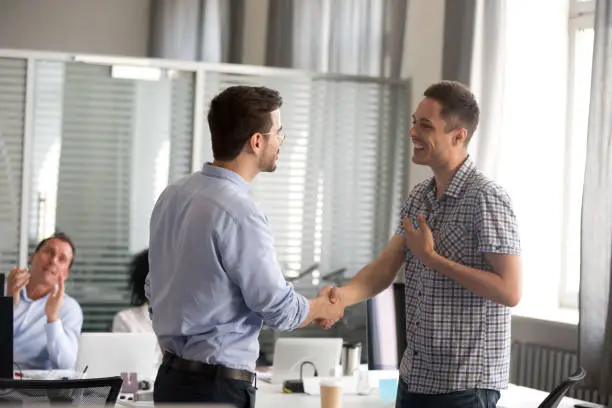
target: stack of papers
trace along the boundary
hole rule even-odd
[[[81,373],[73,370],[23,370],[15,372],[15,377],[18,379],[48,380],[71,379],[82,379]]]

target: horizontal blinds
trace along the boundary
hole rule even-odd
[[[130,258],[129,242],[130,187],[132,151],[132,137],[134,125],[135,86],[132,81],[112,79],[108,74],[108,67],[82,64],[66,64],[62,120],[61,154],[59,160],[56,224],[56,228],[69,234],[75,242],[77,252],[70,279],[67,284],[67,291],[81,303],[85,316],[85,329],[106,330],[109,323],[109,313],[127,305],[126,265]]]
[[[406,99],[398,97],[406,88],[374,82],[361,82],[323,78],[296,78],[231,74],[219,72],[206,72],[206,101],[227,87],[240,84],[261,85],[280,90],[284,100],[281,117],[287,136],[281,152],[277,170],[270,174],[260,174],[253,183],[252,195],[267,215],[275,239],[278,261],[288,278],[318,262],[320,266],[313,274],[295,283],[302,292],[313,293],[322,282],[320,277],[341,268],[346,268],[348,276],[352,275],[373,258],[389,239],[392,219],[391,212],[396,210],[404,189],[397,187],[405,184],[403,158],[403,140],[407,132],[406,121],[398,117],[399,110],[407,111]],[[204,156],[211,156],[210,133],[205,133]]]
[[[30,241],[32,246],[41,238],[57,230],[67,232],[75,242],[77,252],[70,278],[67,283],[67,292],[81,303],[85,316],[84,331],[109,330],[114,313],[128,306],[128,264],[134,254],[148,245],[148,222],[154,201],[168,182],[190,172],[193,131],[193,73],[180,73],[174,80],[142,81],[111,78],[109,67],[74,63],[54,65],[41,62],[37,65],[36,118],[34,150],[40,162],[34,164],[33,198]]]
[[[179,79],[172,81],[170,108],[171,112],[170,143],[171,141],[169,173],[169,182],[172,182],[179,178],[191,173],[192,167],[193,133],[194,128],[195,76],[193,73],[182,73]]]
[[[311,116],[311,100],[312,84],[310,78],[288,78],[267,76],[241,75],[210,71],[206,73],[206,98],[208,104],[215,95],[229,86],[245,84],[270,87],[279,90],[284,100],[281,118],[287,137],[281,149],[277,170],[272,173],[260,174],[252,184],[252,198],[258,203],[267,215],[275,240],[278,260],[283,271],[291,277],[319,260],[314,252],[315,238],[314,210],[317,200],[317,184],[306,176],[318,166],[315,160],[308,161],[311,155],[309,151],[313,146],[309,145],[309,132]],[[204,138],[204,158],[211,159],[209,131],[206,127]]]
[[[62,138],[62,113],[64,93],[64,63],[56,61],[38,61],[35,65],[35,78],[36,90],[34,94],[34,128],[32,144],[32,160],[30,164],[32,177],[28,241],[31,253],[40,240],[52,234],[55,230],[55,219],[57,204],[57,180],[59,168],[59,161]]]
[[[107,330],[116,311],[127,306],[127,265],[133,254],[148,245],[148,218],[156,197],[167,184],[190,172],[192,165],[194,114],[194,74],[181,72],[161,81],[140,81],[111,78],[109,67],[57,61],[36,61],[32,174],[28,241],[31,251],[40,239],[60,229],[73,237],[78,251],[67,291],[82,304],[85,314],[85,330]],[[384,246],[397,220],[397,213],[405,185],[404,154],[407,131],[407,90],[404,85],[270,74],[241,75],[211,70],[205,72],[204,96],[207,103],[222,89],[235,84],[263,85],[280,90],[285,102],[282,116],[287,135],[276,173],[260,175],[253,183],[253,196],[268,216],[276,244],[279,263],[289,279],[317,262],[321,266],[311,275],[295,284],[302,293],[313,295],[325,274],[344,267],[351,276]],[[0,260],[5,269],[17,262],[18,248],[25,83],[25,61],[0,59],[0,112],[2,137],[3,171],[0,175],[0,223],[8,233],[3,237]],[[204,126],[203,159],[212,159],[208,127]]]
[[[21,208],[23,152],[25,109],[26,81],[27,64],[26,60],[0,58],[0,232],[0,273],[6,273],[18,264],[19,258],[19,244]]]

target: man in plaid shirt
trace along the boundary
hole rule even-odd
[[[341,288],[322,288],[332,301],[349,306],[377,295],[392,283],[400,266],[405,263],[407,345],[400,367],[400,380],[396,408],[428,408],[432,407],[467,408],[494,408],[500,396],[499,390],[507,386],[509,377],[511,308],[519,302],[521,295],[521,266],[518,228],[510,199],[502,187],[485,177],[474,165],[468,154],[467,147],[479,121],[479,108],[472,93],[462,84],[448,80],[429,86],[413,117],[413,124],[410,133],[413,144],[413,163],[430,166],[435,176],[414,187],[403,207],[397,231],[379,257],[363,268],[351,281]],[[326,321],[321,326],[328,327],[334,322]]]

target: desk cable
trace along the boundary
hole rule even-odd
[[[303,369],[305,365],[310,365],[313,367],[314,371],[314,376],[317,377],[318,377],[318,372],[316,367],[314,363],[310,361],[303,361],[300,365],[300,381],[303,381]]]

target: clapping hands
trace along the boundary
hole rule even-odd
[[[59,310],[63,302],[65,288],[64,281],[63,277],[59,277],[57,286],[54,289],[49,295],[46,302],[45,307],[45,312],[47,317],[47,321],[50,323],[57,321],[58,319]]]
[[[8,275],[7,282],[6,295],[13,298],[14,305],[17,305],[19,300],[19,292],[29,283],[30,277],[29,269],[25,268],[21,269],[16,267],[10,271]]]

